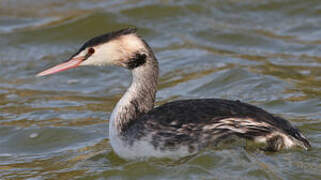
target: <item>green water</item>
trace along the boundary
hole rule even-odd
[[[110,1],[96,0],[92,1],[74,0],[65,1],[59,0],[0,0],[0,179],[27,179],[31,180],[54,179],[241,179],[321,179],[321,134],[321,2],[317,0],[244,0],[172,1],[168,0],[150,1],[130,0]],[[36,78],[35,74],[70,57],[85,41],[94,36],[129,26],[139,27],[139,34],[153,47],[160,64],[160,83],[157,98],[158,104],[178,99],[214,97],[220,98],[237,99],[259,106],[273,113],[288,119],[305,134],[312,144],[312,150],[308,151],[297,149],[275,153],[267,153],[245,147],[243,143],[233,143],[227,146],[205,150],[195,156],[178,160],[154,159],[143,161],[126,161],[121,159],[112,151],[108,138],[108,119],[113,107],[126,89],[130,81],[129,72],[115,67],[83,67],[44,78]]]

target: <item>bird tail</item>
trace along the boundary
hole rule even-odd
[[[299,130],[295,128],[293,133],[290,135],[296,140],[294,140],[297,146],[304,148],[306,150],[310,149],[312,147],[310,143],[306,138]]]
[[[264,150],[271,151],[278,151],[282,149],[288,149],[296,146],[301,147],[306,150],[312,148],[309,142],[302,134],[298,129],[292,126],[287,122],[281,118],[275,117],[281,124],[279,128],[276,124],[271,124],[267,122],[260,121],[254,120],[250,118],[228,118],[219,120],[216,124],[211,126],[216,131],[220,131],[225,132],[225,137],[231,135],[235,135],[247,139],[254,140],[254,142],[262,143],[266,144]],[[224,139],[222,135],[220,139]]]

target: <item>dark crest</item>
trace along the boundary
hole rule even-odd
[[[124,35],[135,33],[137,32],[137,29],[135,28],[125,28],[120,30],[111,32],[98,36],[95,37],[89,40],[83,44],[83,45],[72,57],[76,56],[79,53],[85,49],[89,47],[97,46],[98,45],[104,43],[121,36]]]

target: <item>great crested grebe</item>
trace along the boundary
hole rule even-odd
[[[275,116],[257,107],[238,101],[219,99],[203,99],[181,100],[164,104],[158,107],[154,108],[155,95],[157,90],[158,76],[158,63],[152,50],[146,42],[136,34],[136,29],[130,28],[108,33],[94,38],[88,41],[73,55],[65,62],[40,73],[36,76],[42,76],[51,74],[79,66],[88,65],[94,65],[98,66],[113,65],[119,66],[127,69],[131,71],[133,76],[131,85],[119,101],[113,111],[109,121],[109,137],[111,145],[116,153],[121,157],[126,159],[130,159],[154,157],[162,157],[177,158],[193,154],[208,146],[216,144],[225,138],[233,135],[265,144],[264,150],[273,151],[278,151],[282,149],[287,149],[296,146],[307,149],[311,147],[307,139],[293,126],[285,119]]]

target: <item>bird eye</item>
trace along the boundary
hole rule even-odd
[[[88,53],[88,55],[92,55],[95,51],[94,48],[89,48]]]
[[[95,49],[93,48],[89,48],[86,55],[85,54],[85,59],[88,59],[95,51]]]

